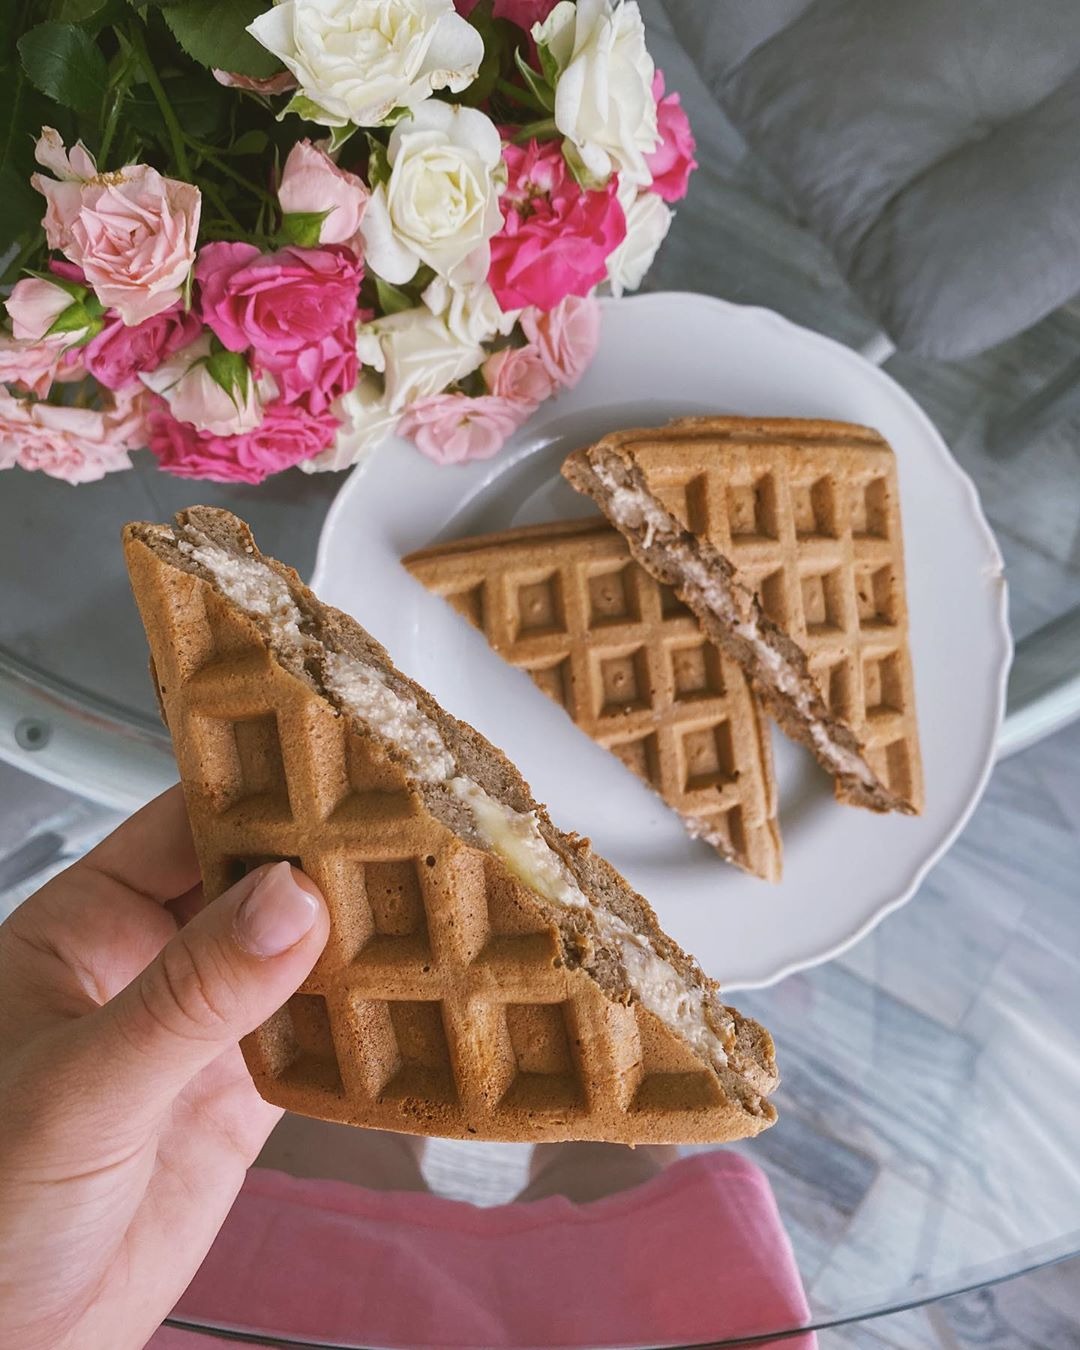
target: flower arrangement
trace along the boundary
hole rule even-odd
[[[80,484],[131,466],[130,451],[147,447],[164,471],[186,477],[253,483],[296,464],[308,471],[345,469],[394,431],[440,464],[489,457],[543,401],[580,379],[599,339],[598,287],[620,294],[641,284],[696,164],[688,119],[648,54],[639,7],[630,0],[143,0],[5,0],[0,21],[0,256],[8,322],[0,327],[0,469],[21,466]]]

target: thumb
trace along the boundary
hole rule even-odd
[[[312,968],[328,938],[329,920],[326,906],[314,883],[284,861],[251,872],[197,915],[166,946],[144,972],[99,1011],[82,1020],[82,1027],[115,1077],[117,1093],[129,1105],[139,1104],[152,1112],[165,1107],[198,1072],[260,1024],[292,995]]]

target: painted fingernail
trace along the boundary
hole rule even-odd
[[[262,875],[249,896],[243,901],[236,913],[235,928],[238,944],[250,954],[264,958],[276,956],[290,949],[305,937],[316,921],[319,907],[314,896],[297,884],[290,865],[283,861],[271,867]]]

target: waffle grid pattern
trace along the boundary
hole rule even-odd
[[[767,734],[742,669],[705,640],[693,615],[670,589],[660,584],[633,560],[621,535],[609,526],[577,522],[519,530],[424,551],[404,561],[411,572],[473,623],[507,662],[527,672],[541,690],[559,704],[585,733],[615,754],[690,823],[694,833],[719,835],[719,850],[758,875],[777,877],[780,869],[780,845],[775,823],[776,797]]]
[[[148,624],[154,663],[179,761],[208,898],[213,898],[259,863],[287,857],[313,877],[327,899],[332,921],[328,946],[300,992],[243,1043],[245,1058],[262,1095],[276,1104],[329,1119],[407,1131],[495,1139],[605,1138],[627,1142],[725,1137],[723,1118],[734,1114],[714,1076],[685,1044],[646,1011],[609,1000],[591,978],[562,964],[558,934],[525,889],[492,855],[468,846],[430,815],[374,741],[354,734],[312,690],[272,662],[254,626],[199,579],[173,569],[146,549],[133,577]]]
[[[802,646],[829,710],[853,729],[875,774],[895,793],[921,810],[923,792],[909,645],[897,472],[891,448],[875,434],[853,427],[801,433],[767,424],[755,435],[736,420],[702,419],[666,427],[662,437],[639,433],[631,439],[616,438],[640,468],[651,491],[684,526],[708,539],[735,567],[738,578],[758,594],[765,612]]]

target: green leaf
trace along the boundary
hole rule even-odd
[[[329,126],[326,113],[317,103],[301,93],[296,93],[277,115],[277,121],[282,121],[288,114],[294,114],[307,121]]]
[[[204,140],[213,139],[227,128],[230,99],[229,91],[189,68],[188,72],[164,78],[162,86],[182,128],[190,136]],[[133,88],[123,118],[136,125],[144,136],[152,136],[165,146],[169,145],[168,130],[157,102],[147,85],[141,84]]]
[[[585,165],[576,146],[568,140],[564,140],[562,149],[564,159],[573,176],[580,186],[587,191],[599,190],[605,186],[610,176],[602,178],[596,176]]]
[[[319,245],[322,223],[330,213],[330,210],[318,212],[305,212],[287,213],[283,215],[281,234],[284,241],[301,247],[315,247]]]
[[[269,145],[269,138],[265,132],[256,129],[252,129],[245,132],[236,139],[227,150],[230,156],[262,155]]]
[[[22,64],[28,78],[40,91],[64,106],[83,112],[96,112],[106,94],[107,70],[104,55],[85,31],[73,25],[50,22],[38,25],[23,35],[17,44]]]
[[[546,84],[553,88],[557,82],[559,74],[558,63],[548,47],[543,45],[538,48],[543,78]]]
[[[554,111],[555,101],[553,87],[543,76],[529,65],[518,48],[515,52],[515,62],[520,73],[530,92],[544,110],[550,113]]]
[[[283,68],[278,58],[261,46],[246,30],[247,25],[267,9],[266,0],[185,0],[162,8],[163,16],[179,45],[199,64],[257,78],[266,78],[281,72]]]
[[[88,316],[81,305],[73,304],[66,309],[52,324],[47,331],[47,335],[81,332],[88,327]]]
[[[374,280],[380,309],[385,316],[410,309],[415,307],[415,303],[406,292],[368,271]]]
[[[129,15],[129,8],[125,0],[53,0],[51,18],[59,22],[76,24],[95,37],[103,29],[120,23]]]
[[[47,335],[70,333],[81,333],[79,340],[72,345],[81,347],[88,344],[100,332],[104,325],[104,307],[95,300],[88,303],[75,303],[68,307],[53,323],[47,331]]]
[[[391,172],[386,145],[371,133],[366,133],[369,152],[369,162],[366,176],[369,186],[373,188],[383,185],[390,179]]]
[[[338,153],[343,147],[356,133],[358,129],[355,125],[349,123],[342,126],[331,128],[329,142],[328,153],[332,156]]]
[[[250,383],[250,371],[245,355],[222,348],[214,351],[204,361],[208,374],[231,399],[238,408],[247,399]]]
[[[93,18],[106,4],[109,0],[55,0],[52,9],[52,17],[59,22],[71,24],[81,24]]]
[[[37,167],[34,161],[35,140],[43,124],[54,125],[69,144],[73,138],[73,116],[37,91],[28,81],[15,52],[10,62],[0,62],[0,256],[5,255],[13,245],[20,249],[30,243],[29,235],[32,231],[41,238],[40,224],[44,211],[44,199],[30,186],[30,177]]]

